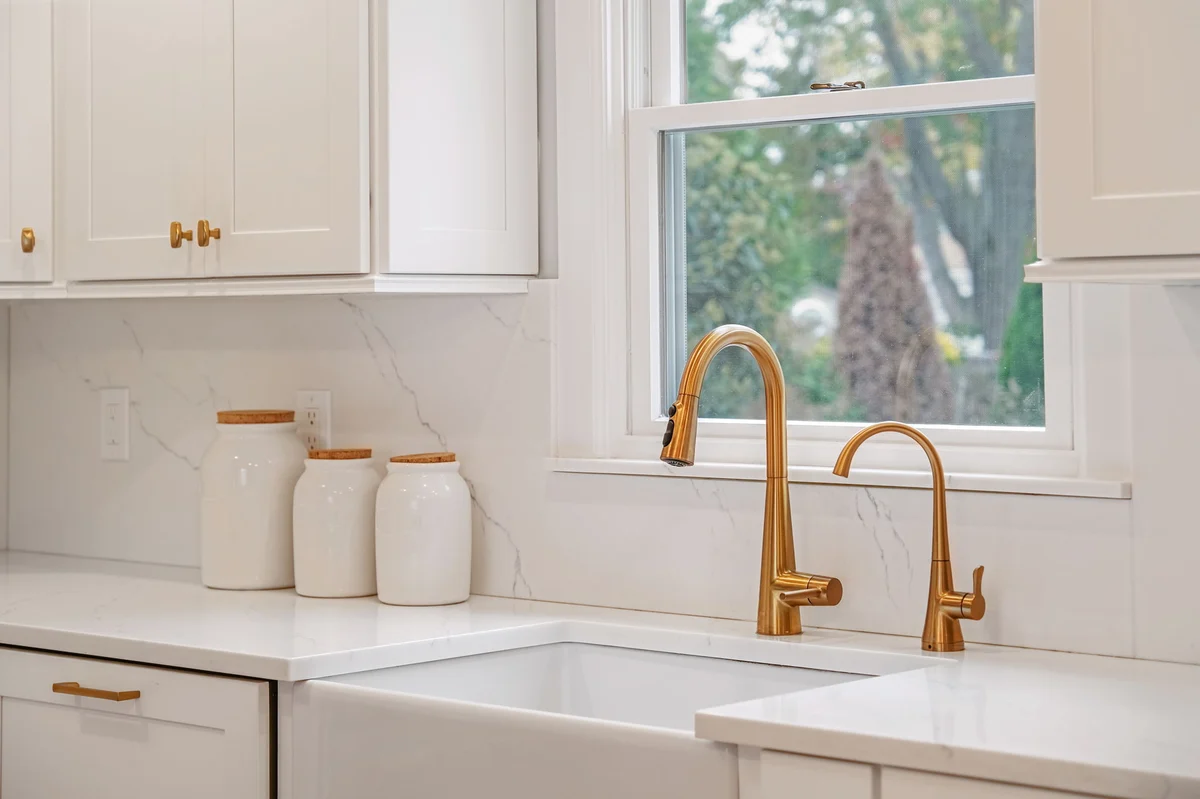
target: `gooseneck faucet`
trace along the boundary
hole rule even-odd
[[[959,619],[980,620],[984,616],[986,605],[982,590],[983,565],[973,571],[973,593],[954,592],[949,546],[946,501],[945,473],[938,452],[927,436],[911,426],[896,422],[883,422],[866,427],[851,438],[841,451],[833,471],[837,476],[848,477],[854,455],[864,442],[875,435],[888,432],[899,433],[909,437],[922,447],[928,457],[933,477],[933,537],[931,571],[926,616],[922,636],[922,649],[939,652],[961,651],[964,647]]]
[[[670,408],[660,459],[674,466],[692,466],[694,461],[699,402],[703,379],[714,356],[726,347],[739,346],[749,351],[757,363],[763,379],[766,399],[766,492],[757,624],[757,633],[763,635],[795,635],[801,632],[799,605],[838,605],[843,595],[839,579],[796,572],[787,473],[788,468],[784,377],[777,356],[766,340],[751,328],[739,325],[725,325],[715,329],[703,337],[692,352],[681,378],[677,399]]]

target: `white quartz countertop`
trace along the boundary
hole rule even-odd
[[[452,607],[390,608],[373,599],[322,600],[300,597],[292,591],[228,592],[204,589],[195,570],[21,553],[0,553],[0,644],[20,646],[267,679],[294,681],[557,641],[573,641],[659,650],[882,676],[699,712],[696,723],[697,736],[727,743],[1131,799],[1200,796],[1200,667],[968,644],[966,653],[923,655],[916,639],[810,628],[799,640],[755,637],[752,623],[482,597]]]

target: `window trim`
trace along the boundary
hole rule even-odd
[[[559,154],[560,274],[553,291],[555,338],[553,405],[554,449],[551,469],[570,472],[651,473],[656,457],[663,423],[654,421],[648,389],[638,401],[646,418],[635,427],[631,405],[635,378],[649,388],[656,371],[645,369],[660,357],[659,347],[646,345],[657,326],[657,287],[645,282],[654,270],[636,267],[634,254],[650,252],[648,233],[635,231],[658,199],[643,180],[635,189],[632,168],[637,163],[652,167],[642,174],[656,177],[657,131],[676,128],[681,120],[707,124],[719,105],[648,106],[678,79],[654,81],[650,68],[656,62],[649,47],[651,25],[665,18],[673,0],[599,0],[595,3],[559,2],[556,38]],[[1069,372],[1066,435],[1049,447],[1018,430],[1005,429],[1009,442],[939,443],[949,473],[1017,477],[1012,490],[1032,494],[1039,478],[1050,478],[1060,495],[1126,497],[1130,464],[1128,358],[1111,357],[1129,348],[1129,295],[1126,287],[1048,286],[1047,302],[1066,305],[1064,346],[1052,352],[1049,335],[1047,357]],[[762,426],[761,422],[702,421],[698,454],[714,476],[750,474],[743,465],[762,464],[762,433],[728,436],[729,425]],[[875,470],[871,485],[905,485],[904,472],[927,468],[915,448],[884,440],[859,454],[865,470]],[[791,463],[827,469],[854,424],[830,423],[821,437],[790,437]],[[999,93],[969,106],[1029,103],[1032,77],[987,79]],[[795,119],[797,106],[813,101],[802,96],[758,100],[776,120]],[[888,89],[929,92],[940,102],[962,88],[952,83]],[[822,482],[808,466],[793,471],[792,482]],[[860,102],[861,91],[819,96],[840,103]],[[1082,482],[1078,495],[1062,487],[1074,478]],[[922,426],[936,441],[946,436],[934,426]],[[742,119],[763,119],[762,107]],[[795,421],[791,431],[812,425]],[[678,476],[701,476],[683,469]],[[827,109],[808,118],[827,117]]]

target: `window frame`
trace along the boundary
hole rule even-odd
[[[560,218],[579,229],[560,228],[560,281],[556,290],[555,457],[559,470],[689,476],[689,472],[655,464],[666,419],[662,415],[659,221],[661,217],[662,135],[668,131],[825,119],[848,112],[889,113],[1028,105],[1034,98],[1034,77],[1024,76],[698,104],[680,104],[680,0],[602,0],[587,10],[558,5],[559,182]],[[1113,360],[1114,346],[1129,348],[1129,292],[1121,287],[1045,285],[1044,300],[1047,379],[1047,425],[1046,429],[918,425],[937,443],[949,473],[1018,477],[1020,493],[1034,493],[1037,478],[1053,479],[1060,495],[1063,481],[1127,480],[1129,467],[1128,360]],[[698,458],[710,475],[746,479],[748,465],[763,464],[764,422],[708,419],[699,422]],[[789,421],[789,459],[793,481],[817,481],[859,423]],[[859,455],[864,474],[876,474],[871,485],[907,484],[913,471],[926,469],[923,452],[886,437]],[[1128,496],[1125,485],[1103,495]],[[1082,488],[1079,495],[1099,496],[1093,488]]]

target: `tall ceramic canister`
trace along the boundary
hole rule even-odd
[[[376,562],[378,598],[385,603],[399,605],[443,605],[465,601],[470,595],[471,561],[471,497],[454,453],[444,452],[393,457],[387,468],[388,473],[379,488],[376,506]]]
[[[293,490],[304,468],[306,450],[296,434],[295,412],[287,410],[218,411],[217,436],[203,458],[200,470],[202,485],[201,520],[201,579],[207,587],[227,589],[274,589],[294,586],[292,532]]]
[[[375,502],[381,477],[373,466],[371,449],[328,449],[310,451],[294,494],[293,517],[296,593],[311,597],[354,597],[369,596],[376,593],[375,536]]]

